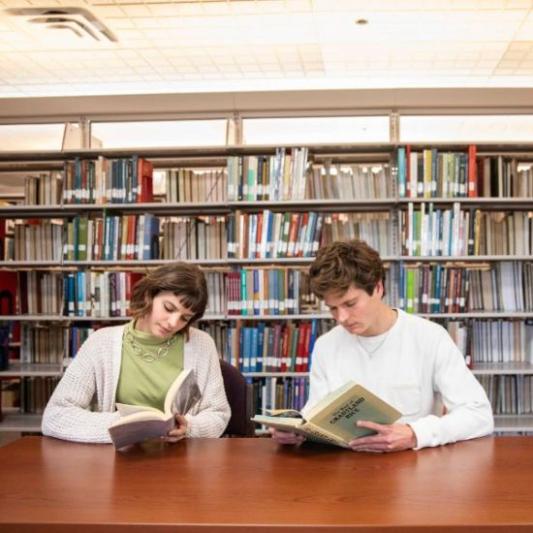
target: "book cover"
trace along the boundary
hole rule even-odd
[[[280,410],[268,411],[269,415],[257,415],[251,419],[256,423],[282,430],[294,432],[305,436],[310,440],[322,443],[327,443],[347,448],[350,441],[357,438],[373,434],[373,430],[356,426],[357,421],[362,420],[371,421],[382,424],[391,424],[402,416],[400,412],[365,388],[354,381],[350,381],[329,394],[319,402],[304,416],[296,410]]]
[[[149,439],[164,436],[175,426],[175,414],[184,415],[198,403],[201,398],[201,394],[192,369],[186,369],[181,372],[169,388],[166,395],[164,405],[164,411],[148,406],[123,404],[119,403],[115,404],[121,417],[108,428],[113,443],[117,449]]]

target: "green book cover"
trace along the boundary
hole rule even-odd
[[[356,426],[359,420],[370,421],[382,424],[392,424],[403,415],[392,406],[361,385],[349,380],[349,382],[327,395],[304,415],[294,410],[282,410],[268,411],[269,415],[257,415],[251,419],[258,424],[304,435],[310,440],[336,445],[342,447],[348,447],[349,442],[353,439],[373,434],[373,430]]]

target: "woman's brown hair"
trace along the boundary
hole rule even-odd
[[[194,314],[189,324],[202,317],[206,309],[208,298],[207,285],[204,273],[195,265],[182,262],[177,262],[159,267],[149,272],[139,281],[134,285],[130,306],[130,314],[135,320],[147,315],[151,312],[154,298],[161,292],[168,291],[180,298],[182,304],[193,312]]]
[[[382,281],[385,294],[385,270],[378,252],[369,246],[366,242],[359,240],[346,241],[336,241],[320,249],[314,261],[310,267],[310,286],[315,295],[322,299],[327,292],[345,293],[351,285],[364,290],[371,296],[378,282]]]

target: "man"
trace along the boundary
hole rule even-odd
[[[353,440],[349,445],[353,451],[388,452],[434,446],[487,435],[494,431],[491,407],[484,390],[466,366],[462,355],[445,329],[440,325],[391,307],[383,302],[385,273],[380,255],[363,241],[333,242],[320,250],[310,269],[310,281],[313,292],[325,301],[338,325],[317,340],[313,353],[309,397],[303,413],[327,394],[352,379],[366,387],[398,409],[404,415],[397,423],[386,425],[361,420],[357,425],[375,430],[373,435]],[[274,440],[282,444],[299,444],[305,439],[301,435],[271,429]]]

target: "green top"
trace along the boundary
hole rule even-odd
[[[127,324],[124,331],[122,346],[122,361],[115,402],[133,405],[141,405],[148,406],[163,410],[165,397],[169,387],[184,368],[184,334],[178,333],[171,338],[163,341],[158,337],[135,329],[135,324],[133,320]]]

